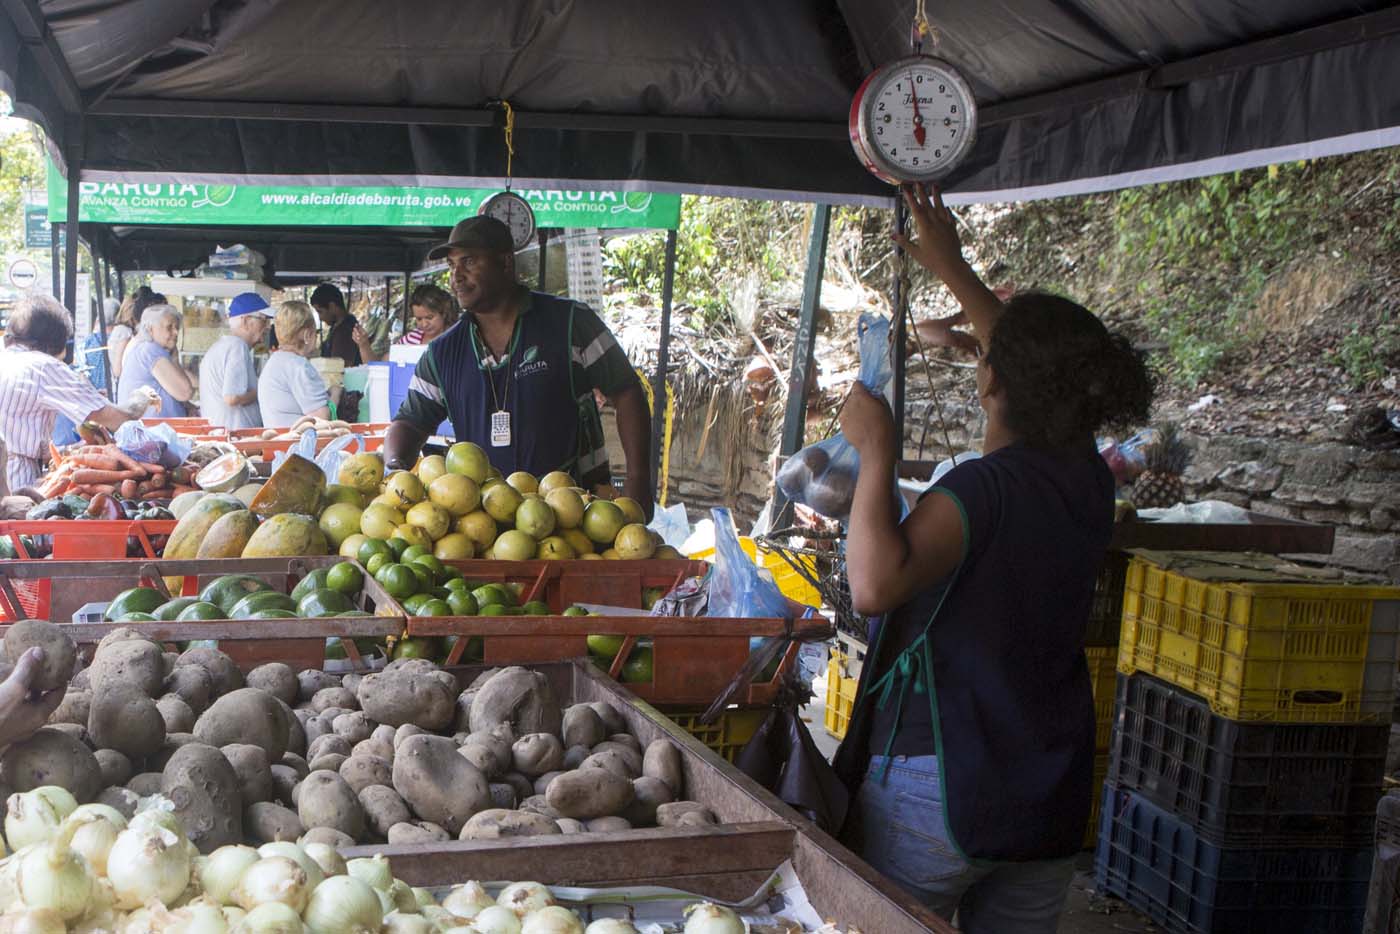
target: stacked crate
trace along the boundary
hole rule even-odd
[[[1096,579],[1089,621],[1085,632],[1084,649],[1089,671],[1095,712],[1096,734],[1091,815],[1085,831],[1085,848],[1092,848],[1097,838],[1103,786],[1108,768],[1114,712],[1116,665],[1127,570],[1130,556],[1121,551],[1109,551]]]
[[[1355,932],[1362,923],[1371,868],[1373,819],[1382,788],[1400,629],[1400,588],[1319,583],[1311,573],[1265,556],[1139,552],[1128,569],[1119,655],[1112,747],[1095,860],[1098,889],[1124,900],[1172,932]]]

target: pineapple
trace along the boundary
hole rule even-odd
[[[1177,424],[1167,424],[1160,429],[1158,442],[1147,450],[1145,457],[1145,470],[1136,480],[1133,487],[1133,505],[1138,508],[1163,508],[1175,505],[1183,500],[1185,492],[1182,476],[1189,461],[1189,450],[1182,439]]]

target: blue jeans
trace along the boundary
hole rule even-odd
[[[1074,857],[1030,862],[967,862],[950,839],[944,819],[941,785],[936,757],[891,757],[874,756],[859,790],[844,841],[880,872],[888,876],[934,912],[951,921],[956,912],[959,929],[966,934],[1055,934],[1074,870]],[[880,774],[887,760],[891,766],[883,779]]]

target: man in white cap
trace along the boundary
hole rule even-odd
[[[256,293],[246,292],[235,296],[229,304],[228,315],[230,333],[219,338],[207,351],[200,364],[199,380],[202,416],[213,425],[233,429],[259,427],[262,423],[257,397],[256,374],[252,348],[264,340],[274,313],[267,302]]]

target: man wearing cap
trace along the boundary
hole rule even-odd
[[[367,360],[375,359],[369,335],[347,309],[343,293],[336,285],[322,282],[312,293],[309,300],[321,322],[329,328],[321,347],[320,355],[327,358],[340,357],[347,368],[359,366]]]
[[[476,442],[505,476],[520,469],[538,476],[557,470],[568,471],[584,488],[611,496],[610,468],[594,393],[595,388],[614,406],[626,463],[625,493],[651,512],[653,497],[650,482],[650,416],[635,370],[611,333],[593,310],[575,301],[529,290],[517,280],[512,239],[507,227],[496,219],[478,215],[457,223],[448,242],[431,250],[429,259],[447,258],[453,290],[465,313],[458,323],[431,342],[417,365],[407,396],[387,433],[385,451],[388,467],[403,469],[412,467],[426,439],[444,419],[450,418],[456,440]]]
[[[266,301],[256,293],[246,292],[235,296],[228,306],[229,333],[220,337],[205,354],[200,364],[199,379],[201,402],[201,415],[213,425],[231,429],[258,427],[262,424],[257,398],[256,375],[252,348],[265,339],[273,312]]]

